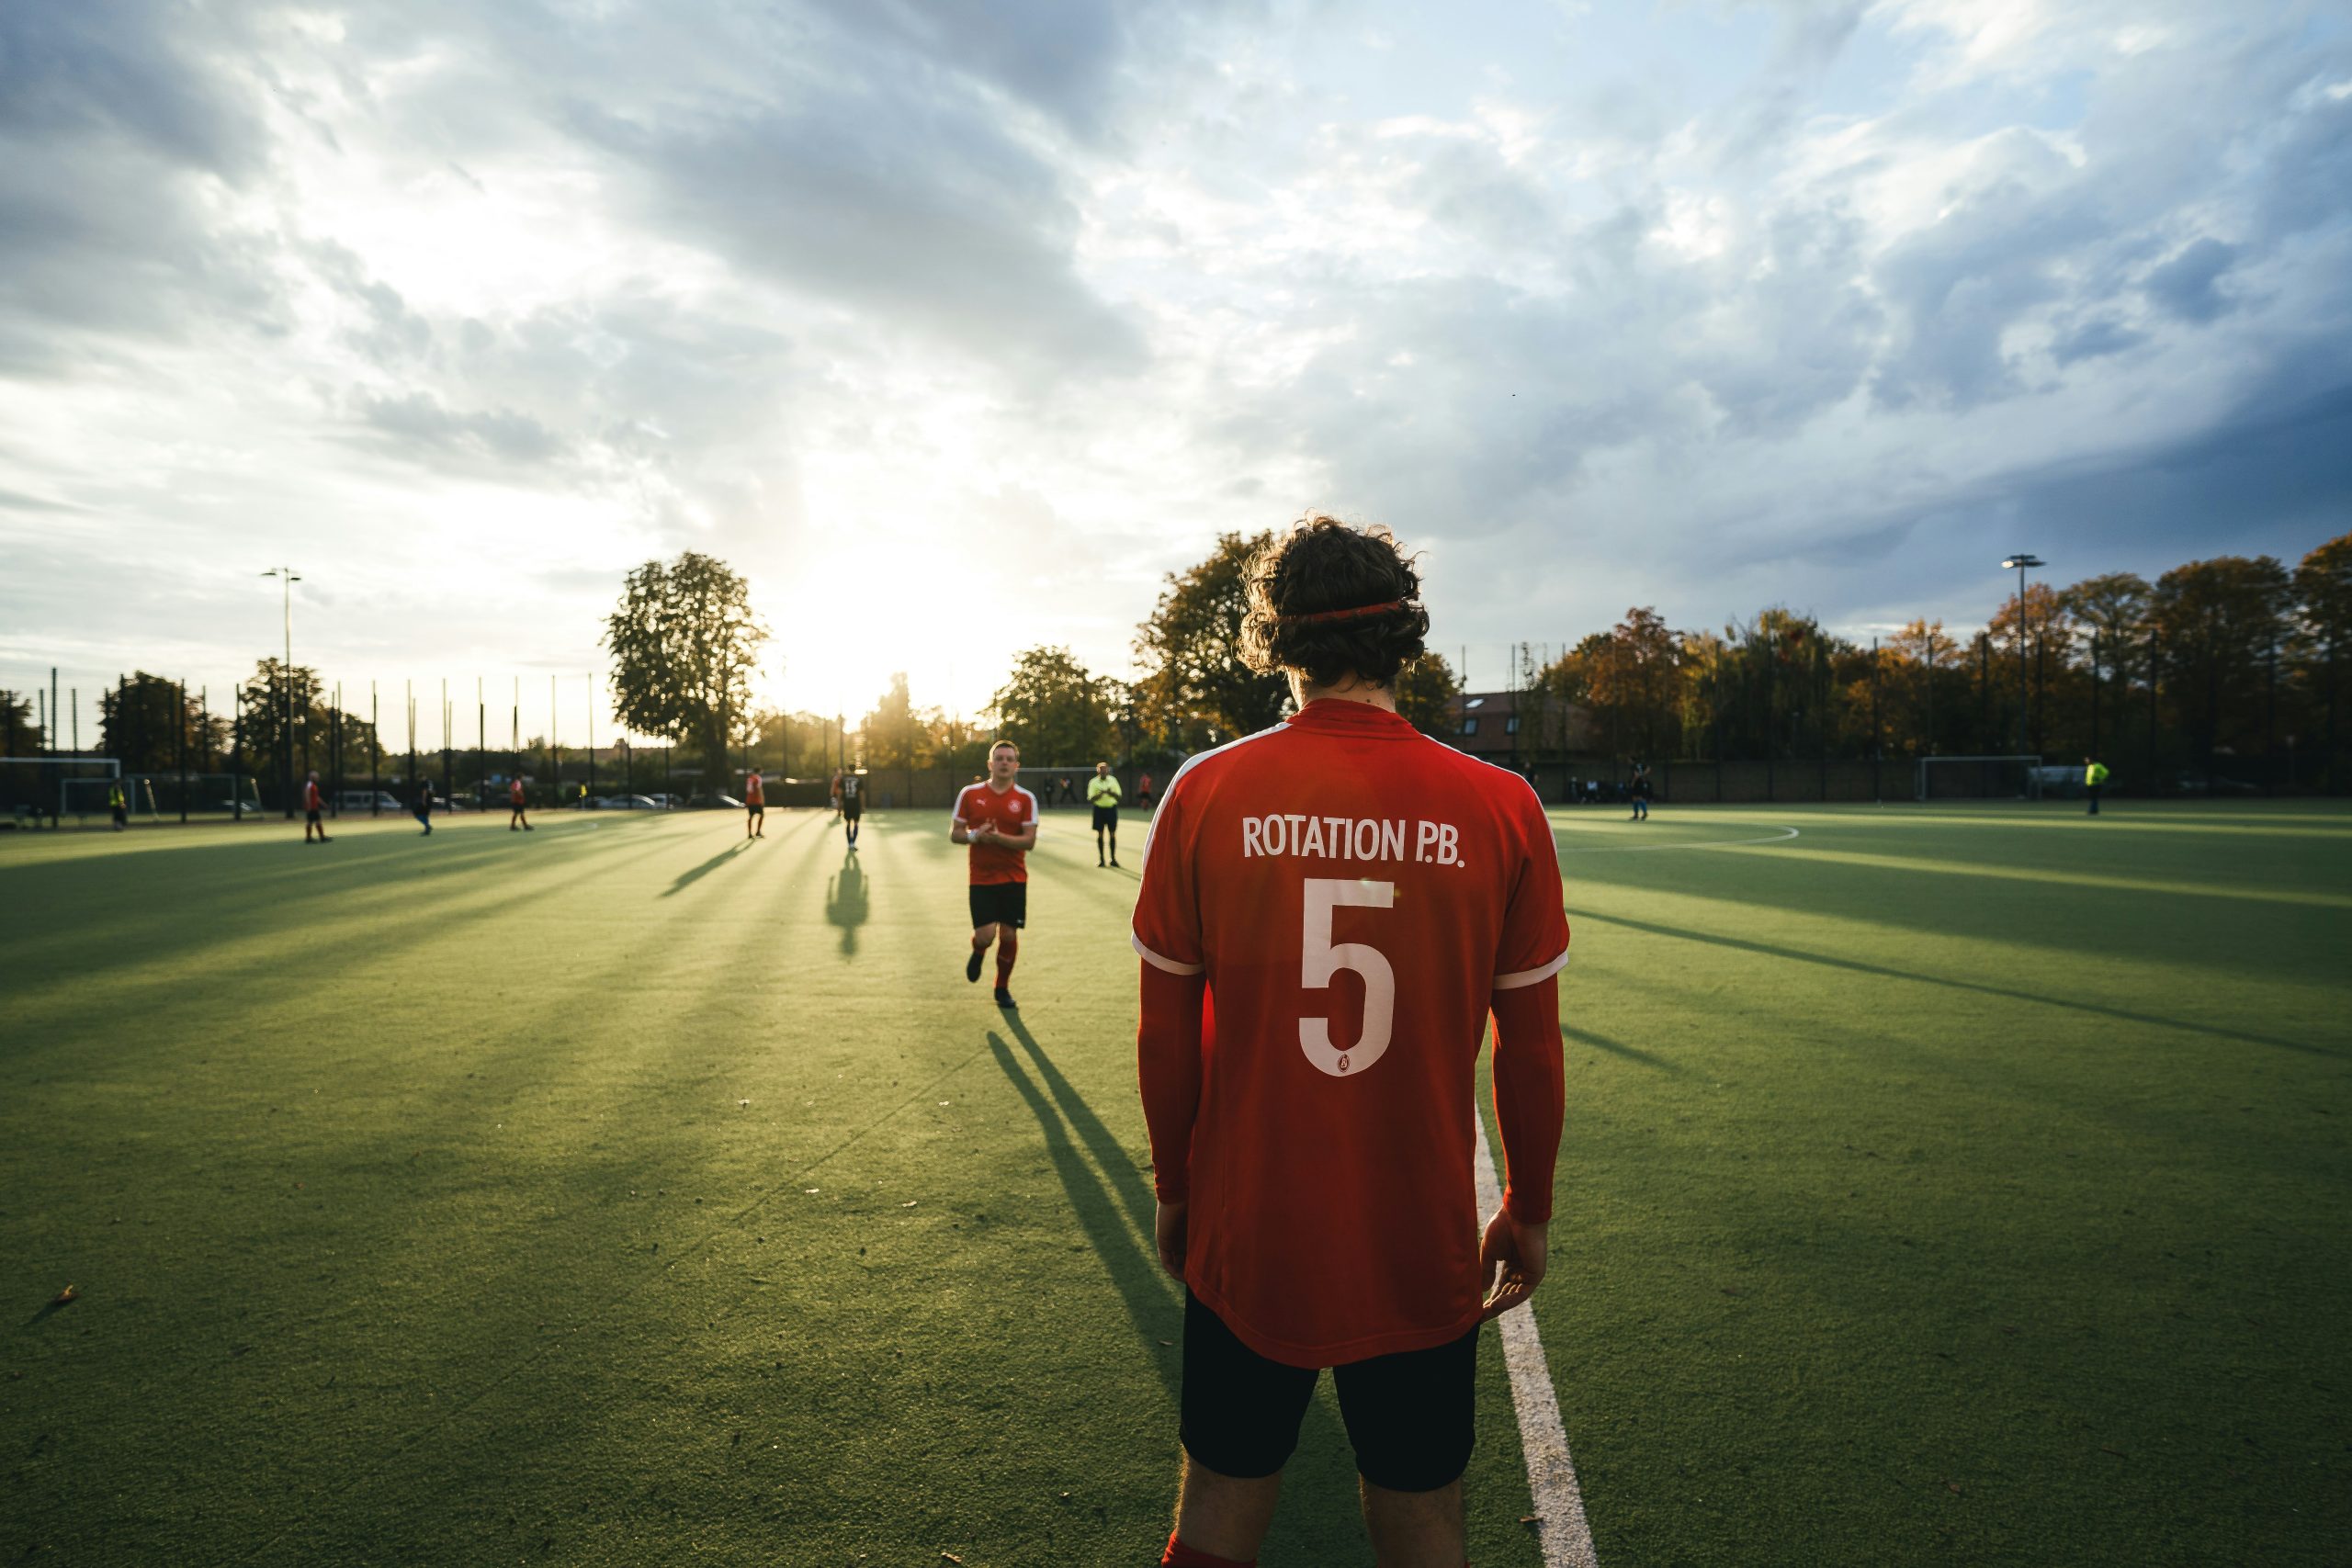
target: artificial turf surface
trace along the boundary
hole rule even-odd
[[[1156,1561],[1172,1486],[1179,1297],[1150,1259],[1148,1160],[1132,1072],[1131,874],[1094,868],[1079,813],[1047,817],[1011,1021],[963,981],[962,862],[937,813],[870,815],[855,863],[822,814],[778,812],[748,849],[727,815],[547,817],[527,839],[489,819],[343,824],[334,845],[305,849],[285,823],[0,838],[0,1562],[402,1562],[1124,1564]],[[1563,988],[1570,1111],[1549,1279],[1535,1302],[1601,1563],[2335,1563],[2352,1560],[2351,1244],[2352,814],[2323,806],[2149,807],[2119,801],[2096,823],[2060,807],[1707,809],[1558,812],[1577,957]],[[1267,1565],[1367,1563],[1328,1379],[1293,1467]],[[1474,1562],[1538,1562],[1500,1355],[1481,1349],[1482,1443],[1469,1477]]]

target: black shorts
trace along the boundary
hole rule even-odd
[[[763,803],[756,802],[748,802],[746,806],[747,815],[751,817],[759,817],[763,818]]]
[[[1429,1492],[1445,1486],[1463,1475],[1475,1443],[1476,1331],[1476,1327],[1457,1339],[1434,1348],[1373,1358],[1333,1369],[1336,1392],[1361,1475],[1374,1485],[1397,1492]],[[1188,1290],[1185,1311],[1180,1437],[1191,1458],[1219,1474],[1244,1479],[1273,1475],[1287,1464],[1320,1372],[1272,1361],[1251,1349]]]
[[[306,824],[322,824],[322,815],[321,810],[317,808],[306,808]]]
[[[1095,830],[1114,829],[1118,823],[1118,812],[1116,807],[1098,806],[1092,807],[1092,827]]]
[[[842,805],[842,814],[846,820],[856,820],[862,818],[862,798],[845,798]]]
[[[992,924],[1008,925],[1016,931],[1025,928],[1026,884],[1021,883],[973,884],[968,888],[969,911],[974,928]]]

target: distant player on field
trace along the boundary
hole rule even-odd
[[[1388,534],[1311,515],[1252,560],[1242,647],[1253,668],[1286,671],[1299,711],[1284,723],[1193,758],[1170,779],[1147,841],[1133,941],[1142,958],[1138,1065],[1159,1199],[1157,1246],[1164,1268],[1187,1286],[1180,1421],[1184,1461],[1174,1528],[1162,1563],[1224,1568],[1254,1561],[1320,1369],[1330,1366],[1359,1470],[1365,1527],[1382,1568],[1460,1568],[1466,1552],[1461,1481],[1473,1444],[1479,1324],[1524,1302],[1543,1278],[1564,1093],[1556,976],[1569,939],[1551,825],[1525,780],[1423,737],[1395,711],[1394,681],[1425,648],[1418,575]],[[1490,1012],[1495,1020],[1494,1105],[1508,1165],[1506,1197],[1480,1234],[1473,1172],[1476,1066]]]
[[[847,849],[856,851],[862,820],[863,800],[863,780],[853,771],[845,770],[840,776],[840,812],[844,825]]]
[[[1108,866],[1116,867],[1116,836],[1121,787],[1107,761],[1097,763],[1095,776],[1087,784],[1087,799],[1092,809],[1092,826],[1098,847],[1098,867],[1103,867],[1106,833],[1108,841]]]
[[[423,836],[430,836],[433,830],[431,820],[434,800],[430,779],[421,779],[416,784],[413,801],[413,815],[421,823]]]
[[[747,839],[763,838],[763,783],[760,771],[753,767],[747,774],[745,784],[746,831]]]
[[[1139,777],[1136,804],[1141,807],[1149,808],[1154,803],[1154,779],[1152,774],[1146,773]]]
[[[119,780],[110,784],[107,798],[112,829],[117,831],[126,830],[128,824],[128,812],[127,796]],[[306,828],[306,842],[310,841]]]
[[[510,829],[534,830],[526,817],[526,795],[525,785],[518,774],[510,779]]]
[[[316,771],[309,772],[304,788],[305,843],[312,842],[314,831],[318,843],[329,841],[324,827],[323,811],[324,804]]]
[[[1000,741],[990,750],[989,776],[961,791],[952,817],[951,841],[970,846],[968,903],[973,930],[966,974],[967,981],[978,982],[990,942],[997,943],[995,1000],[1000,1009],[1012,1010],[1017,1006],[1009,990],[1009,979],[1017,957],[1020,931],[1025,927],[1026,853],[1035,843],[1038,805],[1033,794],[1014,783],[1019,768],[1019,748],[1010,741]]]
[[[2093,757],[2086,756],[2085,761],[2085,785],[2088,803],[2086,815],[2099,815],[2101,796],[2111,770]]]
[[[1634,767],[1629,791],[1633,808],[1631,820],[1647,821],[1652,787],[1650,770],[1646,763],[1637,762]]]
[[[843,770],[837,769],[831,777],[830,791],[831,799],[835,814],[835,822],[842,820],[842,790]]]

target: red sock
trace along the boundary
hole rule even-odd
[[[1186,1545],[1172,1531],[1161,1562],[1162,1568],[1257,1568],[1255,1560],[1236,1560],[1216,1556]]]
[[[996,960],[996,984],[999,988],[1007,987],[1017,955],[1017,951],[1008,947],[1000,947]]]

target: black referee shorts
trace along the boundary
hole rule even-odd
[[[1114,830],[1118,823],[1117,807],[1098,805],[1092,807],[1092,829],[1099,831],[1108,829]]]
[[[1025,882],[969,885],[969,912],[974,929],[989,924],[1006,924],[1016,931],[1025,928]]]
[[[1478,1333],[1476,1327],[1454,1341],[1434,1348],[1378,1357],[1333,1368],[1337,1394],[1361,1475],[1374,1485],[1397,1492],[1429,1492],[1443,1487],[1463,1475],[1475,1444],[1476,1361]],[[1270,1360],[1246,1346],[1216,1314],[1186,1292],[1180,1439],[1192,1459],[1221,1475],[1245,1479],[1270,1476],[1285,1467],[1320,1372]]]

